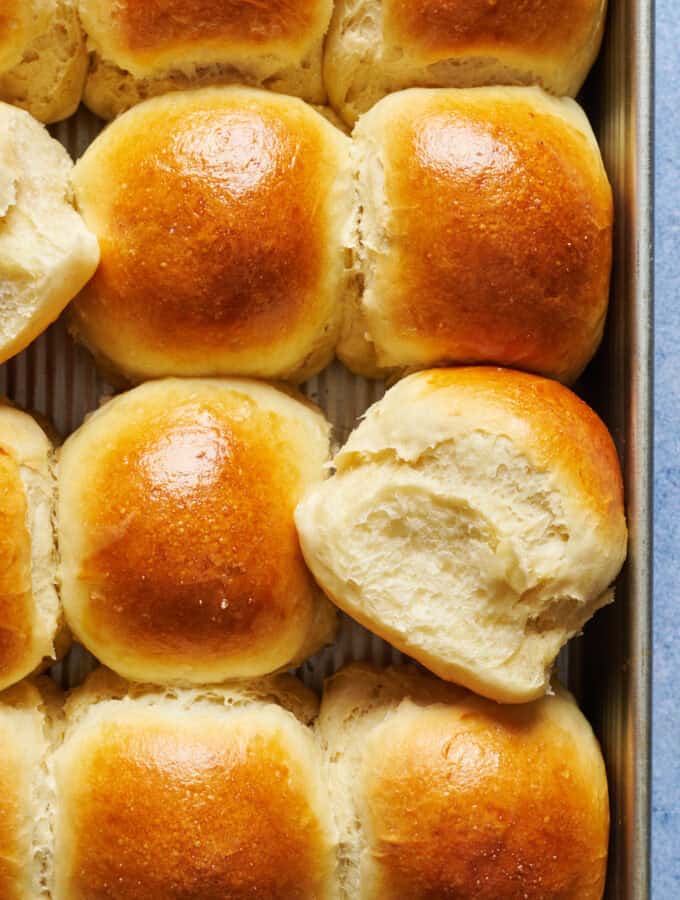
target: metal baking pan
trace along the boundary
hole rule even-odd
[[[652,268],[653,0],[610,0],[609,20],[603,50],[582,97],[598,138],[615,196],[614,266],[609,317],[602,348],[584,376],[581,393],[600,413],[613,433],[623,463],[630,539],[629,556],[617,588],[615,603],[595,616],[572,651],[578,665],[570,666],[572,685],[603,746],[610,783],[612,824],[607,899],[612,900],[646,900],[650,895],[650,751],[652,432]]]
[[[611,0],[607,33],[602,54],[581,98],[598,136],[616,198],[615,250],[611,308],[603,347],[577,389],[603,416],[613,433],[624,465],[631,552],[617,590],[617,602],[598,614],[560,660],[560,671],[576,694],[602,742],[610,780],[612,812],[612,832],[607,895],[610,900],[645,900],[649,895],[649,750],[651,438],[651,158],[652,0]],[[70,433],[110,390],[97,376],[91,357],[73,345],[60,320],[27,350],[0,368],[0,389],[24,408],[36,410],[48,416],[62,435]],[[309,382],[305,392],[325,409],[335,428],[336,440],[343,441],[362,412],[383,393],[383,385],[352,376],[337,363]],[[399,652],[344,617],[338,642],[302,666],[300,673],[305,682],[318,689],[325,677],[349,659],[370,659],[381,665],[401,659]],[[99,121],[82,109],[75,117],[50,129],[77,158],[102,127]],[[53,674],[66,688],[78,684],[95,661],[76,647]]]

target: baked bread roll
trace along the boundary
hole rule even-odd
[[[217,88],[168,95],[137,106],[106,129],[77,164],[74,179],[79,207],[101,241],[102,259],[98,272],[73,306],[73,332],[102,360],[132,381],[164,375],[209,375],[232,374],[300,381],[324,367],[333,355],[348,278],[344,257],[352,221],[352,180],[348,137],[300,100],[245,88]]]
[[[108,673],[97,673],[68,701],[66,738],[53,759],[57,799],[54,900],[90,900],[95,897],[114,897],[118,900],[166,900],[171,897],[209,900],[260,897],[270,900],[329,900],[334,897],[335,837],[331,810],[322,778],[318,748],[307,724],[315,716],[316,699],[290,676],[240,687],[154,692],[143,686],[118,686]]]
[[[31,416],[2,403],[0,407],[0,689],[6,688],[37,669],[45,659],[57,656],[55,642],[60,636],[60,608],[55,586],[56,554],[52,522],[55,495],[51,459],[52,447],[44,432]]]
[[[387,98],[361,119],[354,131],[361,215],[358,253],[365,286],[360,304],[350,304],[339,355],[354,371],[373,376],[391,368],[432,366],[447,363],[489,363],[525,369],[570,382],[584,369],[600,342],[606,313],[611,266],[612,194],[595,138],[583,112],[571,99],[556,100],[537,88],[493,88],[466,90],[410,90]]]
[[[478,367],[420,372],[401,381],[374,405],[334,459],[335,476],[311,488],[295,513],[304,557],[326,594],[352,617],[441,676],[503,703],[527,702],[546,693],[557,652],[612,595],[611,586],[625,560],[627,539],[620,468],[613,442],[601,420],[577,396],[555,382],[513,371]]]
[[[84,86],[88,60],[84,37],[76,9],[76,0],[3,0],[0,12],[0,99],[24,108],[41,121],[47,123],[58,121],[71,115],[79,105]],[[0,125],[0,135],[5,130]]]
[[[0,896],[5,900],[42,900],[46,896],[43,889],[49,861],[48,779],[45,764],[48,751],[48,743],[42,697],[37,688],[25,681],[0,694]]]
[[[323,41],[331,18],[332,0],[296,0],[292,3],[270,0],[246,3],[230,0],[157,0],[152,5],[146,0],[78,0],[81,18],[88,35],[88,45],[93,57],[84,99],[92,110],[104,118],[111,118],[143,99],[172,91],[193,87],[234,82],[250,84],[301,97],[311,102],[322,103],[325,99],[321,68]]]
[[[325,750],[332,803],[338,825],[342,897],[351,900],[418,900],[447,897],[480,900],[601,900],[604,888],[609,822],[607,779],[600,749],[590,727],[569,694],[557,685],[553,694],[523,707],[500,706],[407,669],[376,671],[365,665],[352,665],[327,682],[318,726]]]
[[[557,95],[576,96],[599,51],[605,23],[606,0],[485,0],[337,0],[326,46],[324,65],[326,86],[332,103],[349,124],[389,92],[417,86],[436,87],[469,87],[494,84],[527,85],[536,84]]]
[[[70,177],[73,165],[64,148],[49,136],[46,130],[25,111],[0,102],[0,289],[2,300],[0,307],[0,363],[5,361],[22,350],[59,316],[66,305],[95,272],[99,257],[97,241],[87,229],[74,208]]]
[[[169,380],[148,383],[107,403],[67,440],[60,453],[58,521],[62,600],[68,621],[81,642],[111,669],[138,681],[205,683],[264,674],[302,661],[333,636],[336,616],[304,566],[292,514],[304,491],[322,480],[329,450],[329,426],[316,408],[267,385],[249,381]]]

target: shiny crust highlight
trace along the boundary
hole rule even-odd
[[[173,380],[145,385],[112,401],[68,440],[60,457],[60,541],[62,556],[62,594],[67,617],[81,640],[113,669],[137,680],[207,682],[263,674],[285,666],[318,648],[332,634],[333,616],[315,586],[302,559],[293,519],[294,507],[306,487],[321,479],[328,451],[328,427],[318,412],[270,387],[249,382]]]
[[[170,374],[196,375],[239,374],[299,381],[321,368],[332,355],[346,283],[342,243],[351,214],[346,137],[312,109],[298,101],[244,88],[206,90],[169,96],[143,104],[116,121],[97,139],[76,167],[74,179],[78,204],[101,242],[102,260],[96,275],[73,305],[72,326],[77,336],[131,380]]]
[[[361,350],[344,337],[338,353],[355,370],[469,363],[489,363],[520,368],[570,382],[579,375],[599,345],[606,314],[611,267],[613,206],[611,191],[594,138],[580,109],[569,100],[556,101],[535,89],[490,88],[465,91],[412,90],[386,98],[360,121],[354,133],[362,160],[360,184],[362,255],[366,285],[361,307],[370,343]],[[350,322],[347,332],[361,330]]]

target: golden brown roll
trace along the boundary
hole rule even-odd
[[[417,86],[436,87],[468,87],[499,84],[538,85],[557,95],[576,96],[599,50],[605,23],[607,0],[457,0],[337,0],[327,42],[324,63],[326,85],[331,102],[349,124],[389,92]]]
[[[579,375],[599,345],[606,313],[611,266],[612,194],[593,133],[582,110],[570,99],[557,100],[535,88],[495,88],[463,90],[412,90],[389,96],[360,120],[354,131],[361,213],[358,254],[364,279],[364,292],[359,304],[350,304],[338,355],[355,371],[373,376],[387,369],[457,363],[490,363],[530,370],[569,382]]]
[[[196,900],[244,900],[258,896],[270,900],[330,900],[334,898],[335,832],[316,743],[307,725],[316,714],[316,699],[291,677],[271,679],[241,687],[155,692],[145,687],[119,685],[106,673],[97,673],[68,701],[66,736],[54,759],[57,801],[54,900],[88,900],[105,896],[119,900],[167,900],[172,897]]]
[[[259,0],[253,3],[233,0],[141,0],[78,0],[80,15],[88,36],[88,46],[93,56],[84,99],[91,109],[104,118],[111,118],[143,99],[170,91],[193,87],[234,82],[251,84],[302,97],[311,102],[322,103],[325,99],[321,68],[323,39],[329,25],[333,0]]]
[[[6,688],[37,669],[45,659],[56,657],[55,643],[60,625],[60,608],[55,586],[56,564],[52,518],[54,506],[54,482],[51,459],[52,447],[44,432],[31,416],[2,403],[0,407],[0,689]]]
[[[42,698],[37,688],[26,681],[0,694],[0,896],[5,900],[41,900],[46,896],[43,890],[50,863],[49,790],[46,763],[48,748],[48,738]]]
[[[526,702],[546,693],[557,652],[612,595],[611,587],[625,559],[627,538],[620,467],[612,439],[598,416],[569,390],[553,381],[513,371],[480,367],[423,371],[398,382],[369,412],[334,459],[335,475],[310,489],[295,514],[306,561],[327,595],[349,615],[439,675],[501,702]]]
[[[72,326],[78,337],[112,367],[133,381],[163,375],[212,375],[231,374],[299,381],[322,368],[333,356],[348,279],[344,258],[353,216],[349,138],[301,100],[245,88],[216,88],[173,94],[137,106],[106,129],[77,164],[74,178],[77,198],[85,218],[101,241],[102,259],[98,272],[73,306]]]
[[[0,99],[24,108],[41,121],[47,123],[57,121],[71,115],[79,105],[84,86],[88,60],[84,37],[76,9],[76,0],[2,0],[0,11]]]
[[[99,258],[98,243],[74,208],[71,178],[73,163],[64,148],[50,136],[45,128],[25,111],[0,101],[0,298],[0,363],[20,352],[58,317],[68,303],[96,271]]]
[[[591,729],[568,692],[556,685],[554,694],[522,707],[502,707],[408,669],[376,670],[356,664],[340,672],[326,686],[318,725],[326,757],[331,797],[339,831],[339,871],[345,900],[427,900],[446,897],[475,900],[601,900],[604,888],[609,822],[607,779],[601,753]]]
[[[264,674],[303,660],[331,638],[336,621],[331,607],[316,587],[302,559],[292,514],[304,491],[322,480],[329,450],[329,426],[316,408],[265,384],[244,380],[168,380],[150,382],[107,403],[67,440],[60,453],[58,521],[62,599],[68,621],[81,642],[109,667],[137,681],[205,683]]]

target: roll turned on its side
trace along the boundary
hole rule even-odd
[[[334,475],[309,491],[295,512],[304,557],[325,593],[346,613],[438,674],[499,702],[522,703],[542,696],[548,689],[552,667],[560,648],[612,597],[611,588],[625,559],[627,542],[621,469],[611,436],[598,416],[571,391],[556,382],[512,370],[478,367],[422,371],[400,381],[370,410],[334,459]]]

